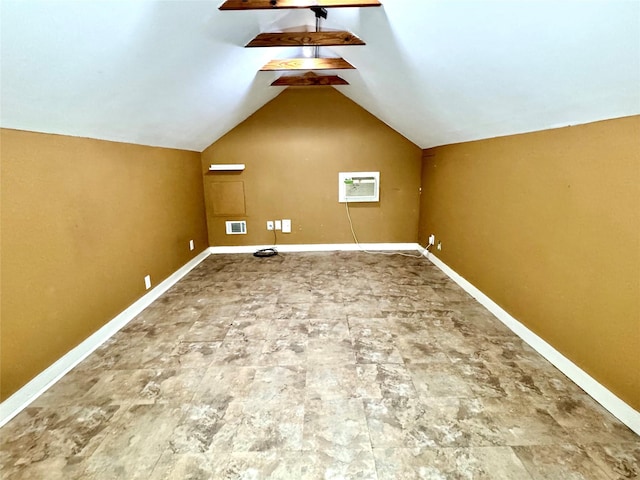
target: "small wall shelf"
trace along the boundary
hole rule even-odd
[[[210,173],[211,172],[220,171],[243,171],[245,168],[245,164],[211,164],[209,168]]]

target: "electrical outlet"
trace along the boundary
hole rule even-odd
[[[151,289],[151,282],[150,275],[146,275],[144,278],[145,288],[147,291],[150,287]]]
[[[267,221],[267,230],[274,230],[274,222],[272,221]]]
[[[282,232],[285,233],[291,233],[291,220],[289,219],[283,219],[282,222]]]
[[[434,245],[435,243],[435,234],[432,234],[429,236],[428,245]]]
[[[282,230],[282,224],[281,220],[275,220],[275,230]]]
[[[190,240],[189,243],[189,250],[192,251],[193,251],[195,247],[194,242],[194,240]]]
[[[442,250],[442,245],[440,241],[439,241],[437,245],[437,250]]]

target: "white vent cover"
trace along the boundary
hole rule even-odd
[[[379,202],[379,186],[380,172],[339,172],[339,202]]]
[[[226,221],[226,234],[246,234],[247,232],[246,225],[246,221]]]

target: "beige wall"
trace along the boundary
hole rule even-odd
[[[150,274],[154,286],[207,247],[207,243],[199,153],[1,129],[1,252],[2,258],[1,393],[3,400],[127,307],[144,293],[143,276]],[[195,239],[196,249],[191,253],[187,247],[190,239]]]
[[[293,234],[278,234],[278,243],[344,243],[352,240],[343,204],[337,203],[337,175],[339,171],[381,170],[381,203],[352,205],[353,221],[361,242],[425,242],[431,232],[444,245],[439,257],[513,315],[636,409],[640,408],[640,194],[639,117],[441,147],[426,151],[422,165],[422,200],[419,194],[422,151],[332,88],[288,89],[202,153],[198,153],[1,129],[1,399],[8,396],[144,294],[143,275],[150,274],[155,285],[209,245],[251,245],[272,243],[272,233],[265,230],[267,219],[292,218]],[[243,181],[246,214],[216,217],[211,210],[211,183]],[[247,169],[241,174],[206,174],[209,163],[246,163]],[[224,220],[247,219],[249,235],[225,236]],[[208,242],[205,220],[202,177],[209,224]],[[196,240],[195,252],[187,250],[188,239]]]
[[[435,254],[519,320],[634,408],[640,407],[640,116],[585,125],[434,148],[425,152],[423,168],[423,196],[421,202],[420,240],[424,242],[432,232],[442,244],[442,251]]]
[[[344,204],[338,203],[338,171],[381,171],[380,203],[352,204],[351,215],[360,242],[415,242],[417,238],[421,160],[422,150],[331,87],[289,88],[203,152],[202,156],[210,242],[211,246],[228,245],[253,245],[273,243],[273,233],[266,230],[266,221],[285,218],[292,219],[292,234],[278,234],[277,243],[284,244],[353,243]],[[211,207],[213,182],[243,181],[246,206],[246,215],[216,216]],[[246,163],[246,170],[239,174],[206,174],[210,163]],[[225,235],[225,220],[247,220],[248,235]]]

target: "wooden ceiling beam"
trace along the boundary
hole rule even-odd
[[[350,7],[377,7],[381,6],[380,0],[361,0],[357,1],[351,0],[227,0],[218,8],[221,10],[244,10],[267,9],[284,9],[301,8],[320,7],[327,8]]]
[[[260,69],[262,71],[300,70],[317,70],[340,69],[355,69],[355,67],[342,58],[295,58],[293,59],[276,59],[269,62]]]
[[[272,33],[262,33],[258,35],[245,46],[248,47],[277,47],[300,46],[334,46],[357,45],[365,45],[365,42],[355,35],[347,31],[323,31],[321,32],[294,32]]]
[[[340,77],[335,75],[318,75],[312,72],[308,72],[304,75],[282,76],[275,80],[271,85],[274,86],[319,86],[342,85],[350,85],[347,81]]]

